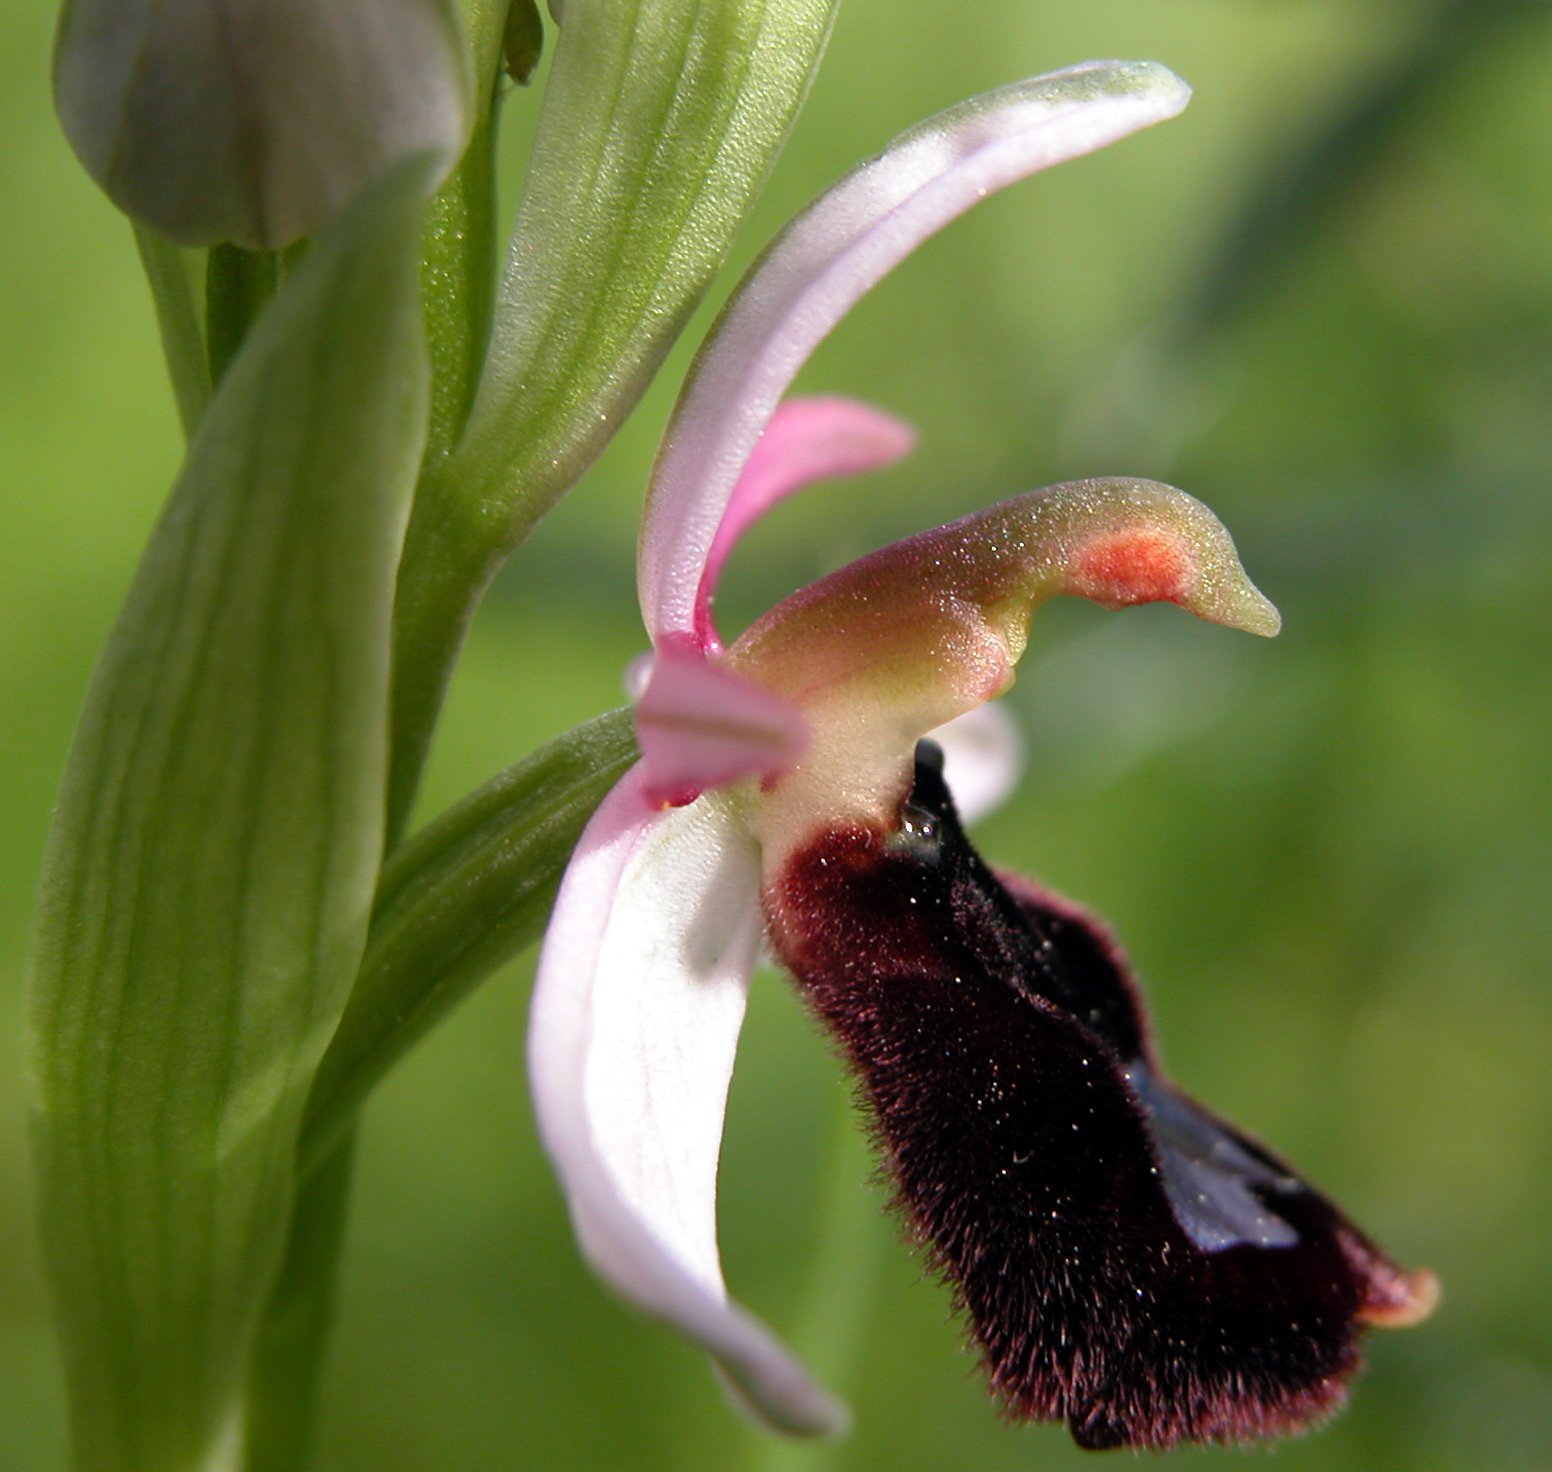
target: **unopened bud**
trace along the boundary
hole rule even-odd
[[[56,103],[65,133],[87,170],[126,213],[183,245],[204,246],[227,240],[248,248],[280,248],[315,232],[372,177],[397,159],[422,151],[439,152],[449,168],[462,150],[467,126],[469,71],[453,0],[67,0],[58,35],[55,62]]]

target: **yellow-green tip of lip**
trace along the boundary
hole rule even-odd
[[[1281,631],[1282,618],[1274,604],[1240,571],[1239,576],[1232,585],[1218,590],[1199,607],[1192,607],[1191,611],[1210,621],[1263,637],[1274,637]]]
[[[1280,632],[1282,625],[1281,612],[1258,590],[1253,587],[1249,590],[1254,601],[1245,614],[1238,626],[1248,632],[1265,637],[1274,637]]]

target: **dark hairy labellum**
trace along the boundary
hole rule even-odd
[[[902,1209],[966,1312],[995,1389],[1017,1418],[1065,1419],[1082,1447],[1163,1447],[1189,1440],[1238,1441],[1300,1429],[1334,1410],[1356,1368],[1365,1325],[1413,1323],[1430,1309],[1437,1288],[1430,1275],[1402,1273],[1328,1201],[1264,1148],[1178,1091],[1158,1067],[1139,993],[1109,935],[1081,910],[1024,880],[990,871],[964,837],[931,743],[923,743],[898,831],[855,827],[824,831],[791,858],[764,895],[774,949],[855,1066]]]

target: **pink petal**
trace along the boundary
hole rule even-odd
[[[1157,63],[1095,62],[1025,81],[950,109],[897,139],[884,153],[835,185],[789,227],[744,280],[698,360],[669,429],[650,490],[638,556],[638,585],[644,620],[655,640],[671,632],[693,633],[702,580],[734,489],[780,399],[801,365],[856,301],[918,245],[984,196],[1046,167],[1086,153],[1181,111],[1190,95],[1186,85]]]
[[[744,826],[714,798],[666,812],[648,805],[640,764],[606,798],[584,834],[564,879],[541,955],[528,1034],[529,1071],[540,1132],[564,1188],[581,1248],[593,1268],[620,1294],[704,1345],[747,1403],[776,1428],[804,1434],[838,1429],[845,1415],[759,1322],[727,1299],[715,1236],[716,1172],[728,1083],[760,932],[758,848]]]
[[[1003,804],[1016,786],[1023,766],[1023,743],[1017,723],[1001,703],[989,703],[974,708],[928,733],[927,739],[937,742],[944,754],[944,777],[962,821],[971,824]]]
[[[720,648],[710,614],[710,605],[722,567],[743,532],[779,502],[816,481],[855,475],[890,464],[911,451],[915,442],[915,432],[901,420],[861,403],[838,396],[790,399],[778,406],[736,483],[708,553],[695,606],[695,636],[702,647]]]
[[[708,661],[699,650],[671,642],[658,651],[636,709],[637,736],[644,758],[644,791],[654,804],[689,802],[701,792],[721,787],[748,775],[774,775],[789,768],[806,750],[810,736],[805,718],[790,702]]]

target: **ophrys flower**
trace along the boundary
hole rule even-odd
[[[777,402],[810,351],[858,297],[923,238],[991,190],[1179,111],[1188,91],[1159,66],[1100,63],[1037,79],[957,108],[907,135],[800,215],[749,275],[703,351],[659,456],[642,530],[638,591],[655,654],[638,709],[643,760],[606,799],[583,837],[562,888],[540,964],[528,1053],[539,1118],[589,1261],[622,1293],[704,1343],[744,1400],[773,1425],[800,1432],[835,1427],[841,1412],[762,1326],[725,1296],[714,1229],[716,1161],[734,1048],[762,932],[855,1062],[906,1211],[956,1288],[997,1387],[1019,1414],[1066,1417],[1089,1445],[1259,1434],[1302,1422],[1339,1397],[1360,1322],[1415,1315],[1428,1284],[1403,1276],[1287,1168],[1174,1090],[1159,1071],[1134,993],[1110,944],[1070,905],[985,869],[966,843],[924,735],[1007,690],[1035,607],[1063,592],[1114,607],[1168,600],[1213,621],[1269,635],[1278,616],[1247,579],[1217,518],[1185,494],[1145,480],[1091,480],[1029,494],[878,552],[785,600],[725,649],[711,619],[711,596],[729,544],[772,501],[817,478],[885,463],[909,447],[903,425],[846,400]]]

